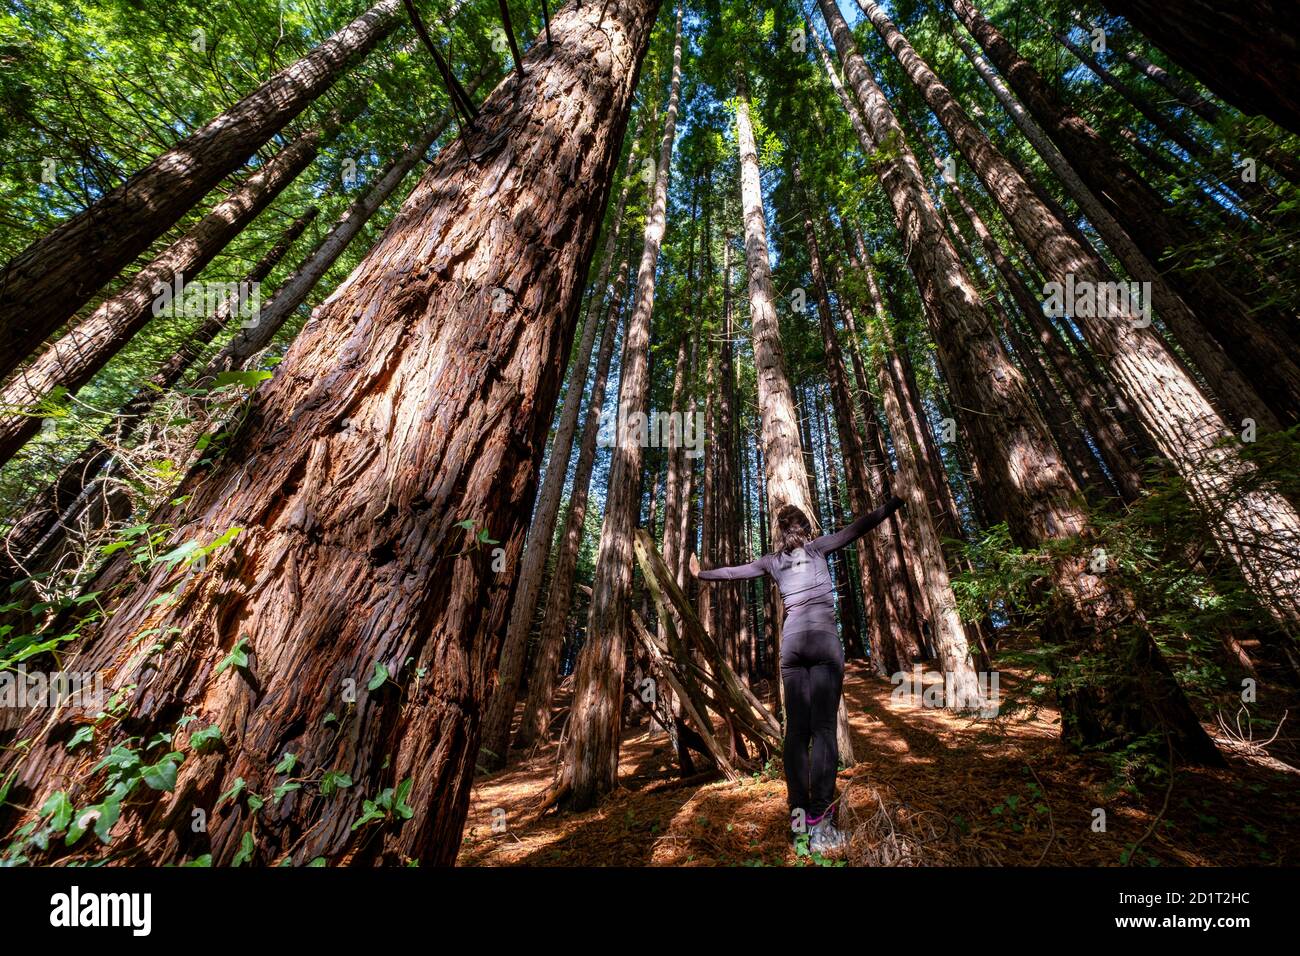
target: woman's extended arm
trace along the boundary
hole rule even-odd
[[[823,554],[837,550],[852,542],[873,528],[904,504],[904,500],[894,495],[886,504],[858,518],[840,530],[820,537],[811,542],[812,546]]]
[[[766,570],[766,556],[744,565],[722,567],[706,570],[698,570],[698,561],[692,560],[691,569],[700,580],[736,580],[756,578],[762,576]]]

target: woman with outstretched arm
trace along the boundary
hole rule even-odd
[[[777,538],[775,550],[748,564],[702,570],[694,553],[689,561],[691,573],[703,581],[728,581],[750,579],[768,574],[776,581],[786,613],[782,634],[780,663],[787,717],[783,756],[793,831],[803,823],[810,834],[810,848],[823,853],[841,851],[847,840],[834,825],[832,812],[838,756],[836,722],[844,675],[844,654],[836,624],[834,596],[827,555],[851,543],[882,522],[904,503],[896,495],[886,504],[858,518],[836,532],[813,538],[810,520],[799,507],[788,504],[777,510]]]

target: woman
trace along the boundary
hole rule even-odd
[[[834,533],[812,538],[811,524],[802,510],[788,503],[777,511],[777,538],[775,551],[745,565],[702,570],[694,553],[689,563],[692,574],[704,581],[752,579],[768,573],[777,583],[786,612],[781,641],[781,671],[786,711],[786,730],[783,755],[793,832],[808,829],[810,849],[824,853],[842,850],[847,840],[834,825],[832,812],[838,759],[836,732],[838,709],[844,675],[844,653],[837,631],[832,583],[826,555],[855,541],[899,508],[904,501],[894,496],[889,502]]]

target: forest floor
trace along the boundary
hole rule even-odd
[[[1229,754],[1227,768],[1187,768],[1140,788],[1116,786],[1116,770],[1103,758],[1070,754],[1057,740],[1059,714],[1047,703],[992,721],[971,718],[893,698],[893,685],[851,660],[844,686],[857,764],[839,773],[840,825],[853,834],[847,860],[853,865],[1122,865],[1131,858],[1135,865],[1294,865],[1300,861],[1300,770],[1269,758]],[[644,724],[627,729],[622,742],[618,790],[591,810],[582,813],[536,812],[556,772],[558,743],[552,738],[530,755],[515,753],[505,770],[477,776],[458,864],[497,866],[814,865],[818,862],[791,846],[780,758],[746,779],[729,783],[715,773],[680,778],[667,736],[660,730],[651,735]],[[1000,688],[1003,698],[1030,690],[1023,678],[1003,670]],[[1105,810],[1105,831],[1095,829],[1096,809]]]

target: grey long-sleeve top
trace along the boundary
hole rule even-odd
[[[776,581],[787,613],[783,629],[786,635],[809,630],[836,630],[833,591],[826,555],[851,543],[883,521],[904,503],[896,496],[884,505],[858,518],[838,531],[813,539],[795,551],[767,554],[747,564],[703,570],[698,575],[701,580],[736,580],[756,578],[768,573]]]

